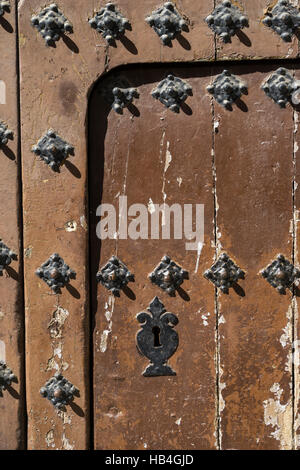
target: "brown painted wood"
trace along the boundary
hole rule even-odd
[[[6,13],[0,22],[0,52],[1,56],[0,95],[0,117],[14,133],[14,138],[5,146],[1,146],[0,153],[1,176],[0,183],[0,236],[3,242],[18,255],[18,260],[13,262],[4,272],[0,280],[0,359],[4,360],[17,377],[18,383],[13,383],[10,389],[3,392],[3,397],[0,397],[0,450],[7,450],[23,449],[25,444],[25,417],[23,364],[24,360],[24,347],[23,336],[24,332],[23,315],[23,292],[21,238],[21,227],[19,201],[19,177],[20,157],[18,149],[19,139],[18,123],[17,80],[15,1],[11,1],[11,13]]]
[[[240,282],[240,288],[218,296],[218,309],[220,421],[220,446],[224,449],[289,449],[293,448],[292,435],[292,409],[293,405],[291,352],[292,322],[291,294],[281,295],[260,276],[258,271],[267,266],[280,252],[291,260],[293,249],[293,241],[290,229],[293,218],[292,182],[293,178],[293,113],[290,106],[282,110],[260,90],[262,79],[277,68],[277,64],[257,67],[257,72],[248,64],[242,67],[231,66],[230,70],[248,83],[249,95],[243,98],[243,104],[234,107],[233,112],[228,112],[214,102],[216,184],[218,253],[225,251],[246,273],[245,280]],[[214,70],[215,75],[220,72],[219,68]]]
[[[188,17],[190,31],[174,42],[172,47],[164,47],[155,33],[144,21],[145,16],[159,5],[156,0],[146,0],[138,5],[131,0],[118,0],[120,11],[132,22],[132,30],[116,48],[108,47],[102,37],[88,26],[87,20],[99,6],[98,0],[75,1],[60,0],[59,6],[74,26],[74,34],[58,42],[55,48],[47,48],[41,36],[30,24],[30,17],[46,4],[41,0],[20,0],[19,5],[19,39],[21,79],[22,159],[25,272],[27,387],[29,449],[83,449],[90,445],[89,341],[89,310],[87,134],[88,99],[97,80],[107,72],[121,65],[140,64],[139,71],[147,63],[198,62],[217,59],[291,58],[297,56],[297,43],[285,44],[258,20],[268,0],[240,1],[250,18],[250,28],[245,30],[251,41],[251,48],[235,37],[231,45],[221,46],[217,39],[218,53],[214,49],[214,36],[203,19],[212,11],[214,2],[176,1],[179,11]],[[287,323],[288,297],[273,305],[276,293],[264,281],[255,277],[258,270],[279,250],[291,255],[291,241],[286,233],[287,220],[291,219],[290,193],[285,193],[289,181],[292,185],[289,166],[280,180],[284,195],[279,205],[282,209],[282,226],[271,232],[271,245],[265,235],[272,192],[270,177],[264,212],[261,207],[250,204],[250,221],[258,219],[259,231],[253,235],[256,244],[264,238],[264,258],[259,249],[250,247],[251,263],[246,262],[246,247],[240,241],[251,238],[243,226],[234,234],[232,216],[224,208],[231,196],[227,184],[232,184],[234,174],[248,184],[247,173],[237,173],[234,165],[227,171],[222,158],[216,154],[217,179],[218,224],[230,227],[221,236],[235,239],[227,249],[252,277],[246,278],[243,286],[252,279],[258,290],[253,289],[253,297],[236,298],[233,308],[223,295],[219,313],[228,323],[219,325],[220,367],[225,365],[223,377],[218,370],[220,390],[225,377],[228,383],[234,362],[240,355],[239,346],[232,353],[226,349],[230,343],[237,345],[244,316],[229,318],[225,309],[248,309],[248,298],[256,310],[253,329],[243,325],[246,339],[252,330],[256,344],[263,345],[262,350],[254,349],[253,360],[266,361],[261,381],[254,389],[254,399],[250,400],[247,385],[241,390],[238,405],[228,386],[221,392],[227,404],[222,413],[221,434],[214,436],[214,408],[222,409],[222,402],[215,395],[213,382],[214,366],[213,307],[207,299],[213,292],[199,272],[196,279],[189,282],[191,293],[195,288],[200,305],[182,301],[182,308],[178,310],[178,299],[163,298],[167,308],[180,316],[178,332],[189,337],[199,335],[200,348],[195,357],[192,340],[170,360],[180,370],[184,370],[189,354],[201,369],[195,372],[194,385],[187,381],[203,410],[197,410],[199,434],[191,433],[195,425],[186,416],[191,415],[192,405],[188,405],[184,416],[174,417],[170,400],[175,394],[175,383],[184,386],[180,374],[169,385],[168,395],[162,391],[161,403],[169,403],[163,407],[164,443],[153,435],[140,436],[141,424],[130,421],[127,415],[117,415],[121,429],[128,429],[123,439],[119,432],[113,436],[102,429],[104,421],[110,426],[116,409],[128,406],[119,383],[112,388],[115,398],[120,388],[120,400],[117,407],[109,398],[109,388],[116,377],[125,378],[124,368],[120,373],[113,369],[110,377],[102,364],[111,364],[121,347],[131,368],[130,384],[139,379],[137,390],[143,391],[143,378],[138,375],[145,365],[144,359],[127,353],[133,345],[130,341],[138,328],[134,315],[147,306],[156,291],[148,282],[140,284],[141,274],[151,269],[164,253],[154,256],[163,246],[153,244],[152,257],[147,260],[138,241],[131,250],[123,240],[118,245],[118,252],[131,266],[139,253],[136,287],[141,285],[143,295],[135,301],[122,297],[114,307],[115,328],[121,328],[123,335],[108,358],[100,361],[99,340],[95,340],[95,369],[106,378],[106,401],[101,402],[101,388],[95,388],[95,424],[96,446],[108,448],[115,445],[125,448],[147,445],[157,448],[165,445],[174,448],[193,444],[200,448],[254,446],[255,442],[262,448],[272,448],[290,444],[290,423],[286,424],[288,430],[281,442],[270,436],[275,426],[264,424],[263,401],[276,400],[269,389],[277,381],[284,390],[281,404],[289,403],[290,368],[285,372],[286,360],[291,346],[281,347],[279,333]],[[179,69],[196,81],[196,93],[190,100],[193,114],[176,116],[169,113],[161,122],[162,104],[145,101],[143,115],[148,114],[147,127],[141,116],[130,119],[126,112],[119,124],[123,137],[116,141],[114,162],[115,182],[110,191],[104,180],[104,196],[113,197],[126,186],[130,201],[143,194],[147,185],[161,195],[161,186],[155,187],[156,179],[146,180],[144,186],[131,186],[137,175],[146,176],[128,160],[128,179],[122,181],[125,163],[119,158],[129,150],[140,158],[152,155],[154,145],[159,148],[162,130],[166,124],[165,142],[172,140],[171,154],[184,154],[189,143],[191,155],[199,154],[203,126],[208,140],[203,144],[210,157],[212,137],[208,130],[208,120],[212,118],[204,87],[210,80],[208,71],[194,75],[187,69]],[[289,154],[291,143],[291,120],[286,122],[258,88],[267,68],[257,72],[249,96],[245,98],[249,108],[247,113],[230,113],[236,128],[250,140],[257,153],[250,152],[252,165],[249,171],[258,168],[257,181],[262,181],[256,160],[260,154],[267,170],[274,163],[274,178],[283,171],[283,163],[277,171],[278,147],[266,152],[259,139],[264,142],[263,127],[270,115],[283,134],[283,123],[289,136],[283,142]],[[59,174],[55,174],[31,152],[31,147],[49,127],[54,127],[62,137],[75,146],[75,156],[70,158]],[[71,409],[64,415],[56,413],[51,404],[39,396],[39,389],[58,367],[66,368],[65,374],[80,390],[81,397],[75,401],[79,408]],[[35,269],[56,250],[78,274],[72,292],[65,289],[59,299],[34,275]],[[198,176],[201,187],[196,190],[210,201],[208,236],[200,260],[207,267],[214,261],[210,243],[214,241],[211,227],[213,212],[207,189],[212,190],[213,173],[204,161],[205,173]],[[101,262],[117,247],[109,242],[93,258],[93,243],[91,253],[93,275]],[[95,319],[98,336],[107,328],[103,300],[101,295]],[[166,180],[167,195],[180,194],[182,198],[192,197],[182,182],[181,190],[172,179]],[[177,260],[191,269],[195,264],[195,253],[184,256],[177,243],[165,245],[180,253]],[[68,314],[58,333],[52,327],[57,316],[66,310]],[[230,149],[232,134],[225,135],[221,143],[221,132],[214,144]],[[247,127],[243,118],[259,107],[256,103],[262,103],[262,113],[255,113],[251,119],[254,127]],[[246,355],[247,369],[239,365],[239,380],[252,381],[246,375],[251,361]],[[90,184],[93,210],[102,195]],[[161,181],[162,162],[158,161],[156,168],[145,167]],[[208,302],[210,315],[206,328],[201,318]],[[185,170],[186,164],[184,159],[176,165],[170,165],[168,172],[179,169]],[[265,306],[272,305],[269,313],[256,307],[261,295]],[[250,195],[264,196],[251,180]],[[275,367],[270,370],[273,363],[266,351],[267,343],[275,356]],[[245,411],[246,417],[242,429],[236,414]],[[96,170],[94,176],[101,183],[101,169],[93,160]],[[200,318],[195,332],[191,330],[190,319]],[[105,118],[103,111],[98,110],[95,127]],[[156,128],[152,129],[153,109],[157,109]],[[92,290],[92,314],[96,312],[95,294]],[[99,137],[93,134],[100,147],[104,136],[102,129]],[[153,401],[151,406],[156,413],[162,406]],[[204,370],[205,386],[198,380]],[[150,91],[151,79],[142,84]],[[208,408],[209,416],[202,421],[201,417]],[[274,208],[268,217],[279,215]],[[257,411],[250,417],[252,403]],[[173,67],[168,66],[160,70],[165,73]],[[123,315],[129,319],[125,329]],[[108,138],[114,140],[107,126]],[[183,133],[182,142],[175,140]],[[180,427],[174,422],[181,417]],[[156,129],[160,137],[152,137]],[[187,119],[190,127],[183,128]],[[246,207],[241,206],[247,219]],[[291,411],[289,406],[284,417]],[[91,286],[95,289],[93,276]]]
[[[205,296],[206,283],[197,264],[197,252],[185,252],[185,240],[105,240],[100,244],[95,235],[95,225],[100,219],[93,219],[91,226],[91,243],[93,310],[95,324],[94,343],[95,448],[100,449],[180,449],[215,448],[215,377],[214,362],[215,340],[214,293]],[[181,69],[173,66],[170,71],[184,79],[193,87],[194,96],[188,99],[185,109],[178,115],[168,110],[149,93],[165,75],[164,69],[135,69],[122,73],[121,78],[126,77],[131,86],[139,86],[140,98],[136,103],[139,116],[134,117],[127,109],[122,117],[112,111],[105,115],[98,111],[105,108],[105,101],[100,92],[106,85],[100,81],[91,100],[90,122],[90,168],[91,212],[93,216],[100,202],[117,205],[118,195],[127,195],[129,207],[137,202],[150,207],[151,203],[205,204],[206,215],[205,240],[200,265],[212,258],[213,216],[212,173],[210,148],[211,144],[210,99],[203,94],[203,82],[208,69]],[[176,377],[144,377],[142,373],[149,362],[136,351],[135,336],[140,327],[135,316],[145,309],[157,294],[167,309],[178,316],[179,349],[169,361],[177,373]],[[130,284],[131,294],[122,292],[120,298],[114,298],[101,284],[96,292],[95,272],[113,255],[117,255],[135,275],[136,283]],[[184,282],[182,293],[172,297],[150,282],[147,277],[166,253],[190,272],[190,280]]]

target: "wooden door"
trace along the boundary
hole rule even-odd
[[[18,378],[15,389],[1,398],[0,448],[59,449],[298,449],[299,382],[297,288],[280,295],[260,274],[281,252],[294,266],[298,267],[298,108],[290,103],[282,109],[260,87],[281,66],[296,79],[300,79],[297,61],[299,50],[296,34],[289,43],[261,22],[267,10],[277,3],[269,0],[241,0],[233,3],[249,17],[249,27],[225,45],[204,20],[221,1],[182,0],[173,3],[188,23],[188,29],[172,41],[172,47],[165,46],[144,19],[159,6],[156,0],[146,0],[138,5],[132,0],[117,0],[117,8],[132,24],[122,39],[111,46],[88,22],[105,2],[60,0],[57,6],[73,27],[73,33],[65,34],[50,48],[30,20],[45,8],[44,0],[11,1],[12,9],[0,26],[5,64],[2,80],[7,84],[7,104],[1,104],[2,116],[16,136],[9,147],[16,155],[15,161],[3,152],[0,207],[3,213],[1,238],[17,255],[21,266],[18,277],[1,278],[1,339],[6,345],[5,359]],[[155,204],[204,204],[204,240],[198,251],[186,251],[184,239],[99,239],[95,233],[99,220],[95,211],[102,202],[118,208],[119,196],[127,196],[128,207],[140,203],[151,213]],[[155,296],[180,320],[175,328],[180,344],[168,362],[177,375],[144,378],[142,374],[150,361],[136,351],[136,334],[141,327],[135,315],[146,310]],[[190,274],[174,297],[149,281],[148,276],[166,254]],[[188,83],[193,90],[177,114],[152,97],[151,92],[170,73]],[[247,85],[248,93],[228,111],[206,89],[226,69]],[[126,264],[136,279],[116,298],[96,278],[98,272],[113,255]],[[74,149],[57,172],[31,150],[50,129]],[[246,274],[226,295],[203,276],[225,252]],[[56,252],[77,275],[61,292],[51,290],[35,272]],[[57,409],[39,392],[58,370],[80,391],[64,411]],[[136,88],[140,97],[121,115],[115,113],[107,96],[120,81]],[[24,309],[23,302],[22,260],[24,264]],[[16,260],[11,268],[19,270]]]
[[[261,89],[263,81],[278,68],[278,63],[267,65],[230,65],[230,72],[247,84],[249,92],[231,111],[226,110],[209,95],[205,88],[223,72],[223,68],[202,66],[132,68],[99,82],[91,97],[89,121],[90,156],[91,264],[92,312],[94,324],[94,370],[95,448],[155,449],[230,448],[278,448],[291,448],[293,444],[293,361],[292,357],[293,329],[293,296],[280,294],[266,282],[260,273],[281,252],[291,261],[294,257],[293,234],[290,230],[293,219],[294,150],[293,146],[294,118],[292,108],[277,110],[276,105]],[[98,241],[96,236],[97,208],[101,202],[115,205],[118,214],[118,198],[126,195],[129,213],[131,204],[142,203],[151,211],[152,204],[203,204],[205,233],[203,244],[198,252],[185,251],[185,239],[173,240],[133,239],[122,240],[123,234],[117,229],[114,239]],[[178,316],[179,348],[170,361],[177,374],[173,377],[144,377],[142,373],[148,361],[136,352],[137,313],[144,310],[156,295],[168,310]],[[153,98],[151,92],[169,72],[190,84],[193,92],[178,115]],[[118,298],[96,281],[96,273],[114,254],[135,274],[135,283]],[[189,271],[189,278],[174,298],[147,278],[165,254]],[[227,293],[220,292],[202,275],[225,252],[245,273],[245,278]],[[119,115],[106,106],[108,90],[120,81],[138,89],[141,97],[135,101],[136,110]],[[265,126],[270,113],[273,117],[271,126]]]

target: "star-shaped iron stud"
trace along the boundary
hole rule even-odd
[[[188,31],[188,27],[186,22],[184,18],[180,15],[175,6],[172,2],[166,2],[163,6],[154,11],[146,18],[146,22],[150,25],[160,38],[164,45],[171,45],[173,39],[182,31]]]
[[[134,98],[139,98],[139,94],[136,88],[124,88],[114,87],[112,91],[114,102],[113,100],[112,109],[119,114],[123,114],[123,110],[124,108],[129,106],[133,102]]]
[[[221,74],[217,76],[213,83],[207,87],[207,91],[212,94],[218,103],[227,109],[231,111],[232,109],[232,104],[242,96],[242,94],[246,95],[248,92],[247,86],[244,82],[234,75],[231,74],[228,70],[224,70]]]
[[[262,20],[263,24],[272,29],[286,42],[291,42],[293,34],[294,35],[300,27],[300,14],[299,10],[292,5],[289,1],[285,0],[279,0],[275,6],[269,8],[264,19]]]
[[[17,255],[0,240],[0,276],[4,275],[3,274],[3,270],[7,268],[6,267],[10,265],[13,260],[17,260]]]
[[[181,285],[185,280],[189,279],[188,271],[185,270],[174,261],[167,255],[162,258],[161,262],[157,265],[153,272],[149,275],[149,279],[150,279],[152,283],[157,285],[162,289],[166,291],[170,296],[175,296],[175,292]]]
[[[171,74],[170,73],[165,79],[163,79],[151,93],[154,98],[159,100],[163,104],[173,112],[179,113],[181,104],[190,96],[192,95],[192,87],[188,83],[177,77]]]
[[[225,0],[221,4],[217,5],[215,9],[205,20],[208,25],[216,34],[220,36],[221,40],[225,43],[231,42],[231,37],[235,35],[238,31],[244,28],[249,26],[249,21],[245,14],[243,13],[229,1]]]
[[[266,94],[269,97],[282,108],[285,108],[287,103],[292,101],[291,100],[293,93],[299,89],[299,82],[291,75],[287,69],[280,67],[275,72],[271,74],[263,84],[262,89]]]
[[[59,9],[57,4],[53,3],[41,10],[39,14],[33,15],[31,19],[31,23],[40,33],[44,39],[47,46],[54,46],[56,41],[58,41],[63,34],[73,32],[73,28],[71,24]]]
[[[275,260],[269,265],[261,271],[261,275],[268,281],[270,285],[277,289],[280,294],[285,294],[287,288],[291,289],[293,285],[300,277],[300,269],[296,268],[285,258],[283,254],[279,254]]]
[[[76,274],[64,261],[59,255],[58,253],[53,253],[47,261],[42,264],[36,271],[36,275],[42,279],[56,294],[61,293],[61,288],[69,284],[70,280],[76,278]]]
[[[0,121],[0,147],[2,144],[2,146],[7,144],[9,139],[12,140],[13,138],[13,131],[10,130],[5,123]]]
[[[74,147],[61,138],[53,129],[49,129],[43,137],[39,140],[37,144],[32,147],[32,152],[39,156],[46,164],[48,164],[53,171],[59,172],[60,167],[64,162],[69,155],[74,155]]]
[[[79,395],[78,389],[64,377],[61,373],[57,372],[53,377],[48,380],[44,386],[40,389],[40,393],[43,397],[48,399],[58,410],[65,410],[66,405],[70,404],[74,399],[74,397]]]
[[[17,379],[10,368],[9,368],[3,360],[0,360],[0,396],[4,396],[2,392],[8,388],[13,382],[17,383]]]
[[[0,0],[0,16],[2,16],[6,13],[4,12],[10,13],[10,0]]]
[[[89,20],[89,24],[100,33],[109,45],[114,45],[115,41],[119,39],[124,35],[126,30],[131,30],[131,26],[129,20],[122,15],[116,8],[116,6],[112,3],[108,3],[102,8],[97,12],[93,18]]]
[[[112,292],[112,294],[118,297],[120,296],[120,291],[127,286],[128,282],[134,282],[134,275],[129,271],[127,267],[120,259],[113,255],[109,260],[99,271],[96,276],[97,282],[102,284],[105,288]]]
[[[226,253],[223,253],[212,267],[204,272],[204,277],[210,281],[224,293],[227,294],[229,293],[229,288],[233,287],[237,283],[239,279],[244,279],[245,275],[244,271],[235,264],[229,257]]]

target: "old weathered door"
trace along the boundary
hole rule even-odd
[[[222,1],[177,0],[171,6],[186,24],[176,38],[168,38],[168,21],[160,37],[155,31],[156,11],[165,2],[118,0],[114,9],[127,18],[125,34],[112,38],[97,31],[100,9],[106,2],[91,0],[59,0],[56,6],[41,0],[11,0],[1,16],[0,29],[3,66],[0,87],[0,117],[14,133],[14,140],[1,146],[1,237],[7,248],[18,254],[0,280],[0,357],[13,371],[17,380],[1,396],[0,448],[59,449],[293,449],[299,448],[299,384],[297,287],[291,281],[298,277],[298,107],[291,97],[299,79],[297,27],[286,36],[292,20],[283,15],[283,37],[272,29],[272,12],[278,2],[274,0],[242,0],[222,3],[224,8],[238,8],[236,15],[247,16],[250,28],[238,29],[230,42],[223,42],[209,15]],[[157,210],[156,204],[165,204],[160,220],[166,227],[167,207],[181,209],[183,220],[188,205],[204,208],[204,236],[193,250],[186,250],[186,237],[173,233],[176,223],[172,212],[171,237],[150,233]],[[178,265],[183,282],[173,295],[148,277],[166,255]],[[169,75],[183,81],[187,95],[177,110],[169,107],[176,93],[169,100],[152,91]],[[99,239],[100,204],[115,209],[117,218],[113,238]],[[119,280],[112,267],[123,262],[135,279],[117,293],[107,289]],[[219,77],[231,77],[242,95],[227,109],[234,86],[226,86],[219,97],[215,92]],[[168,364],[153,362],[160,374],[142,375],[152,359],[164,353]],[[298,1],[291,0],[288,6],[278,1],[280,9],[288,7],[297,24]],[[148,217],[149,226],[134,224],[139,209]],[[125,95],[112,89],[135,88],[127,93],[122,114],[117,113]],[[273,90],[261,87],[275,73]],[[164,272],[164,287],[169,287],[173,277]],[[154,298],[151,308],[157,324],[146,322]],[[162,305],[172,316],[163,317]],[[221,258],[221,267],[217,274],[215,264]],[[288,95],[286,107],[279,101]],[[279,77],[284,77],[282,86],[277,86]],[[169,375],[159,375],[168,367]]]
[[[293,366],[292,348],[294,306],[290,295],[281,296],[259,273],[282,252],[290,260],[294,259],[293,209],[294,153],[294,113],[292,108],[280,109],[261,89],[264,80],[278,69],[278,64],[237,65],[230,63],[229,69],[248,89],[248,93],[229,111],[212,99],[206,89],[223,71],[223,67],[209,67],[202,65],[133,68],[112,74],[99,82],[90,100],[89,129],[90,149],[91,273],[92,313],[94,324],[94,372],[95,448],[155,449],[202,448],[272,448],[277,446],[272,433],[283,448],[290,448],[293,440],[292,414],[294,399],[291,387]],[[177,376],[143,377],[147,359],[136,352],[136,333],[140,327],[135,315],[146,310],[155,295],[178,319],[179,348],[169,361]],[[137,203],[143,204],[153,217],[156,204],[179,205],[184,213],[184,204],[204,204],[204,242],[194,251],[186,251],[186,240],[171,233],[171,240],[152,239],[153,227],[133,231],[129,225],[136,217]],[[193,92],[177,115],[152,96],[151,92],[168,73],[178,77],[191,86]],[[245,273],[245,277],[224,294],[202,275],[225,252]],[[117,298],[107,290],[110,281],[96,287],[97,270],[104,267],[103,274],[114,270],[105,266],[112,255],[117,256],[135,275],[135,282]],[[165,254],[190,273],[173,298],[164,288],[170,284],[154,285],[148,277]],[[139,89],[139,99],[133,102],[137,108],[117,115],[106,102],[110,89],[120,82]],[[110,240],[97,240],[97,208],[101,202],[116,207],[118,223]],[[122,222],[128,211],[127,240]],[[169,223],[163,213],[161,225]],[[147,340],[155,343],[155,332]],[[121,206],[125,197],[128,208]],[[272,124],[266,124],[272,114]]]

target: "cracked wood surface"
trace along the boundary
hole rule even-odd
[[[120,75],[140,91],[140,99],[136,101],[139,116],[134,117],[126,110],[121,117],[113,112],[99,114],[99,109],[105,110],[105,101],[100,92],[106,85],[101,80],[92,97],[89,121],[90,125],[91,213],[95,214],[99,202],[116,204],[118,195],[127,195],[128,207],[137,202],[149,207],[149,200],[154,204],[205,204],[206,217],[205,236],[200,265],[197,270],[197,251],[185,251],[185,240],[106,240],[100,244],[95,235],[98,218],[91,223],[91,245],[93,249],[91,279],[93,308],[92,315],[95,320],[94,351],[95,447],[99,449],[207,449],[215,447],[215,372],[214,357],[215,347],[214,292],[203,296],[207,282],[202,275],[202,262],[209,263],[213,256],[211,241],[213,237],[213,203],[211,168],[211,120],[206,118],[210,112],[210,97],[202,93],[208,69],[196,69],[201,78],[195,78],[195,69],[171,67],[170,72],[186,81],[193,87],[194,97],[188,99],[184,108],[179,115],[167,110],[159,101],[153,99],[151,92],[165,74],[162,69],[134,70]],[[173,377],[158,377],[146,378],[142,374],[149,361],[136,352],[135,336],[140,327],[135,315],[145,310],[156,294],[163,303],[166,309],[179,317],[177,328],[180,346],[169,362],[177,375]],[[101,284],[96,291],[95,275],[99,267],[103,266],[113,254],[118,256],[135,275],[135,283],[129,285],[130,291],[121,293],[121,297],[113,300],[111,295]],[[172,297],[149,281],[147,277],[166,253],[189,272],[189,280],[182,284],[182,290]],[[203,324],[202,314],[208,315],[207,326]],[[148,114],[151,108],[151,122]]]

